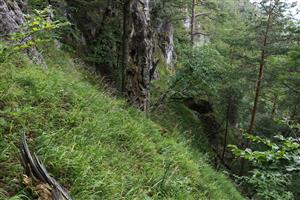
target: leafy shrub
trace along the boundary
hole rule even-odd
[[[222,85],[223,78],[229,67],[224,61],[223,57],[219,53],[218,51],[213,48],[209,46],[204,46],[200,48],[187,48],[182,50],[181,54],[181,58],[180,62],[183,67],[178,70],[176,75],[173,81],[177,84],[173,89],[179,94],[189,96],[210,95],[215,94],[216,90]]]
[[[252,146],[256,146],[257,149],[263,149],[261,150],[253,150],[249,148],[243,149],[238,148],[236,145],[229,145],[234,155],[249,161],[253,166],[253,170],[251,170],[248,176],[241,177],[240,180],[245,184],[251,187],[252,191],[249,192],[253,195],[263,199],[293,199],[292,191],[289,191],[289,186],[291,183],[291,178],[294,173],[300,171],[300,142],[299,138],[287,137],[280,135],[275,136],[272,140],[267,138],[246,134],[245,137],[252,142]],[[291,125],[290,127],[297,130],[299,131],[299,125]]]
[[[51,34],[53,30],[60,28],[69,24],[70,23],[63,23],[59,21],[53,21],[49,19],[52,12],[51,8],[48,7],[42,10],[34,10],[31,15],[26,15],[26,21],[20,29],[20,31],[13,33],[8,36],[8,41],[4,42],[3,40],[0,44],[0,63],[3,63],[10,55],[20,51],[20,50],[29,48],[49,41],[53,38]]]

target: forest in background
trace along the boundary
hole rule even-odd
[[[16,149],[21,138],[19,132],[25,129],[35,136],[47,129],[47,117],[41,121],[37,121],[29,114],[17,116],[14,110],[15,106],[34,108],[44,101],[51,103],[51,99],[38,99],[44,95],[54,98],[53,102],[70,101],[67,105],[62,105],[63,113],[78,105],[68,96],[63,96],[61,100],[54,97],[55,89],[44,86],[50,93],[38,93],[46,82],[39,71],[24,71],[23,66],[39,65],[41,70],[49,71],[49,83],[62,80],[64,75],[55,76],[53,65],[68,72],[70,65],[80,66],[79,80],[86,79],[112,98],[127,102],[110,104],[118,104],[124,113],[128,111],[131,120],[109,121],[118,132],[113,140],[108,140],[109,134],[103,139],[110,142],[116,140],[116,146],[121,145],[127,152],[126,142],[130,141],[135,144],[156,136],[158,130],[163,137],[172,138],[172,149],[180,143],[184,143],[188,150],[181,150],[182,146],[178,145],[178,157],[161,167],[162,162],[158,159],[152,173],[154,177],[163,174],[157,190],[154,182],[147,193],[144,188],[130,194],[130,189],[122,188],[132,197],[115,190],[91,197],[80,193],[78,188],[71,190],[71,194],[78,194],[79,199],[116,198],[123,199],[220,199],[224,191],[218,188],[220,193],[210,197],[215,190],[209,188],[206,193],[197,193],[200,182],[196,164],[192,167],[186,163],[199,160],[212,166],[214,170],[227,175],[244,198],[255,199],[300,199],[300,174],[300,124],[300,21],[295,12],[300,8],[299,3],[282,0],[263,0],[257,1],[239,0],[77,0],[0,0],[0,65],[3,70],[1,75],[0,122],[2,139],[14,145],[7,147],[4,141],[0,146],[8,152],[0,158],[0,166],[8,166],[8,163],[16,163]],[[57,123],[63,127],[56,135],[68,141],[73,140],[66,133],[74,127],[83,126],[80,122],[81,118],[75,118],[62,126],[58,121],[49,126],[50,133]],[[106,100],[98,100],[92,96],[88,100],[91,104],[91,109],[82,114],[83,119],[93,114],[93,108],[100,116]],[[160,143],[157,137],[147,148],[136,152],[141,154],[130,161],[136,167],[140,161],[138,157],[148,153],[155,143],[163,149],[169,145]],[[114,123],[135,124],[139,117],[144,128],[126,127],[126,131],[135,133],[129,137]],[[14,177],[20,168],[8,175],[0,171],[0,188],[10,181],[6,177]],[[37,93],[24,93],[24,98],[19,98],[19,90],[13,88],[15,84],[30,88]],[[3,197],[8,198],[16,194],[14,187],[21,187],[12,184],[4,189]],[[181,182],[167,185],[169,175],[171,180],[179,168],[178,180],[182,178]],[[50,163],[56,176],[70,176],[62,174],[56,162]],[[48,159],[53,161],[58,158],[63,151],[49,152]],[[183,177],[187,176],[190,166],[194,174],[191,182],[185,182]],[[139,131],[146,132],[146,127],[153,130],[154,136],[140,135]],[[63,182],[70,187],[75,180],[66,178]],[[228,199],[240,199],[235,192],[229,194]],[[37,143],[43,155],[47,156],[47,150]],[[75,92],[77,87],[69,86],[65,80],[66,88]],[[42,135],[36,139],[40,142],[48,137]],[[185,164],[177,165],[178,160],[183,159]],[[113,191],[121,196],[109,196]],[[190,197],[187,187],[192,184]],[[97,149],[89,149],[84,153],[97,151]],[[191,153],[186,157],[182,155],[184,151]],[[73,171],[80,173],[84,166]],[[90,126],[99,126],[95,120]],[[140,114],[131,114],[137,110],[141,110]],[[29,120],[34,121],[37,125],[30,125]],[[10,148],[14,149],[14,154],[8,153]],[[122,159],[121,155],[117,154],[120,164]],[[215,175],[211,171],[208,180]],[[18,70],[24,75],[24,79],[19,75]],[[82,91],[87,90],[78,86],[78,90]],[[145,179],[151,181],[146,172]],[[72,82],[71,76],[65,79]],[[157,158],[163,155],[152,154]],[[54,137],[51,144],[56,145]],[[27,54],[29,60],[23,57]],[[143,193],[147,196],[137,196]],[[104,121],[101,126],[106,127]],[[120,170],[117,175],[122,176]]]

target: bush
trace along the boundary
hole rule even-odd
[[[247,139],[252,142],[252,146],[263,150],[253,150],[249,148],[245,149],[241,149],[234,145],[229,145],[234,155],[247,160],[253,165],[253,167],[248,176],[239,178],[246,186],[251,187],[251,190],[247,192],[260,198],[267,199],[293,199],[292,191],[289,189],[291,184],[291,178],[294,173],[300,171],[300,142],[299,138],[291,138],[293,137],[286,138],[281,135],[275,136],[272,140],[257,136],[244,134]],[[299,125],[294,125],[290,127],[292,128],[298,127],[297,130],[299,131]]]

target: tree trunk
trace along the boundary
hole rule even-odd
[[[125,73],[127,68],[129,57],[129,36],[130,18],[129,20],[130,4],[130,0],[124,0],[123,9],[123,27],[122,46],[122,59],[121,80],[121,90],[123,94],[125,91],[125,81],[126,73]]]
[[[195,31],[196,19],[195,15],[196,11],[196,0],[192,0],[192,9],[191,24],[191,30],[190,34],[191,40],[191,45],[194,46],[194,38],[195,34],[194,36]]]
[[[258,77],[256,86],[256,90],[253,108],[252,111],[250,124],[248,130],[248,134],[253,134],[253,131],[255,126],[255,122],[259,100],[263,78],[263,74],[265,65],[266,55],[266,48],[268,44],[267,43],[270,29],[271,25],[272,11],[271,9],[268,14],[268,16],[265,34],[264,35],[263,44],[261,52],[260,64]],[[244,173],[245,164],[245,160],[243,159],[241,160],[240,175],[243,175]],[[247,147],[248,149],[251,144],[248,140],[245,145],[246,149]]]
[[[276,114],[277,106],[277,102],[278,98],[276,94],[274,97],[272,109],[272,119],[274,119]]]
[[[263,79],[263,74],[265,65],[266,53],[267,42],[270,29],[272,13],[272,11],[270,11],[268,17],[265,35],[264,36],[263,47],[261,52],[261,56],[260,63],[259,72],[257,81],[255,97],[252,112],[250,124],[248,131],[249,134],[252,134],[254,129],[256,116],[257,108],[259,101],[260,94],[262,81]]]
[[[225,131],[223,144],[223,148],[222,155],[221,159],[224,161],[224,160],[226,149],[228,137],[229,120],[229,116],[231,108],[231,99],[230,97],[228,104],[227,103],[226,119]]]
[[[149,106],[150,90],[150,79],[151,71],[153,67],[153,37],[152,30],[150,22],[149,8],[147,6],[147,2],[141,2],[141,0],[132,0],[130,7],[130,13],[132,22],[131,27],[132,28],[130,38],[130,56],[128,65],[126,71],[126,93],[129,103],[142,110],[147,111]]]
[[[19,28],[25,23],[25,19],[22,11],[17,2],[13,0],[0,0],[0,33],[3,37],[1,38],[7,39],[9,35],[13,33],[18,32],[22,29]],[[34,63],[39,64],[45,66],[44,60],[42,56],[37,50],[35,47],[32,47],[25,50],[25,51],[30,58]],[[26,42],[31,39],[31,37],[27,37],[25,41]]]

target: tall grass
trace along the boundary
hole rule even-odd
[[[31,149],[35,150],[47,167],[49,172],[71,191],[71,195],[77,200],[122,199],[197,199],[234,200],[243,199],[226,177],[215,171],[201,159],[195,160],[188,147],[174,134],[170,133],[165,134],[159,125],[146,118],[143,114],[125,104],[122,100],[114,99],[95,84],[91,83],[86,74],[81,72],[62,52],[56,52],[48,58],[49,69],[45,70],[28,63],[25,59],[19,56],[13,57],[0,65],[0,199],[26,199],[24,195],[31,199],[35,198],[34,188],[25,187],[22,183],[22,176],[23,172],[18,159],[18,147],[23,129],[27,132]]]

